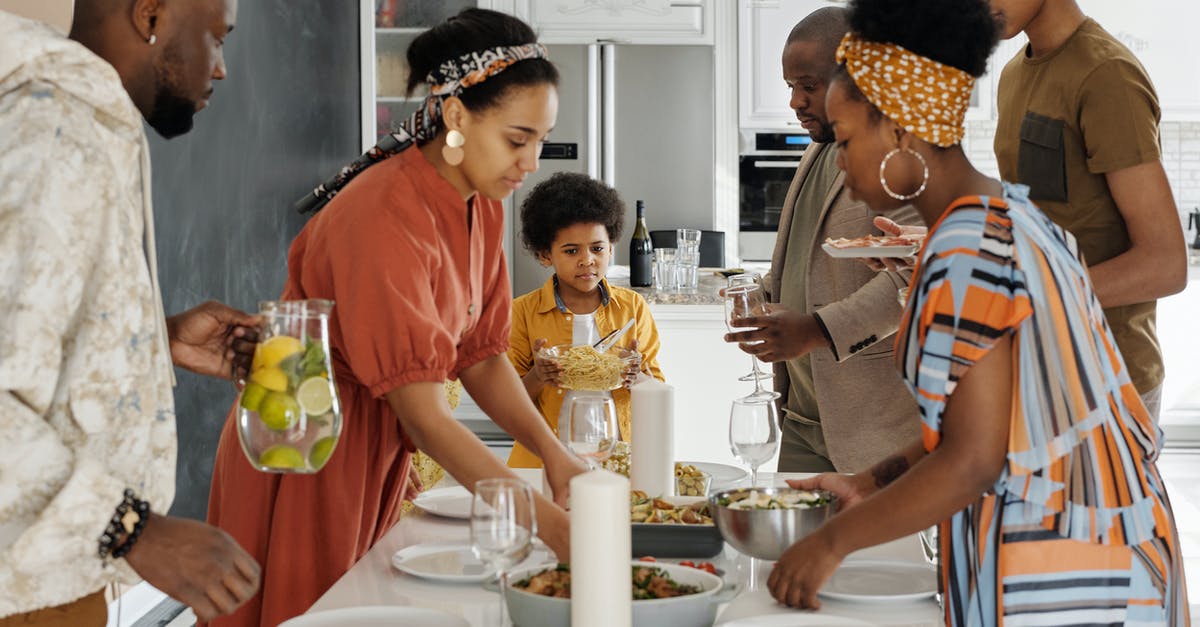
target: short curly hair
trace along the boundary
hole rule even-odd
[[[625,204],[615,189],[602,182],[580,173],[559,172],[535,186],[523,202],[520,211],[522,241],[526,249],[535,255],[548,252],[560,230],[579,223],[596,223],[605,225],[610,241],[615,242],[620,238],[624,222]]]
[[[915,53],[979,77],[986,71],[987,61],[998,41],[1000,29],[992,17],[989,0],[851,0],[849,21],[850,29],[866,40],[897,44]]]

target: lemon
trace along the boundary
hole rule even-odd
[[[333,399],[330,381],[322,377],[312,377],[303,381],[298,387],[296,393],[296,399],[303,410],[310,416],[316,416],[327,413],[332,408]]]
[[[331,436],[327,436],[316,441],[310,449],[308,458],[310,466],[315,469],[319,469],[323,467],[328,460],[337,442],[337,437]]]
[[[252,364],[252,371],[267,368],[277,367],[284,359],[303,352],[304,348],[300,340],[291,336],[277,335],[266,340],[256,347],[255,353]]]
[[[269,428],[276,431],[282,431],[295,425],[299,418],[300,410],[299,405],[293,397],[283,392],[269,392],[262,400],[257,411],[262,422]]]
[[[261,384],[251,382],[246,385],[242,392],[240,403],[241,407],[250,411],[258,411],[264,397],[268,394],[269,390]]]
[[[253,371],[250,377],[250,381],[258,384],[266,389],[278,392],[283,392],[287,390],[289,381],[287,375],[280,369],[276,367],[266,367],[261,369]]]
[[[303,469],[305,466],[305,458],[296,448],[285,445],[274,445],[263,451],[259,458],[259,464],[264,467],[287,469]]]

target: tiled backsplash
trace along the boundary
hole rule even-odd
[[[1163,164],[1173,190],[1183,225],[1187,225],[1186,217],[1193,209],[1200,208],[1200,122],[1162,122],[1161,127],[1161,140],[1163,155]],[[993,149],[993,139],[996,127],[995,120],[972,120],[967,122],[967,132],[964,142],[964,147],[970,160],[981,170],[993,176],[999,176]]]

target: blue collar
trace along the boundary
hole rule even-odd
[[[571,313],[560,296],[559,291],[559,282],[556,274],[552,277],[553,283],[553,290],[556,306],[562,313],[567,314]],[[610,301],[609,293],[603,278],[598,285],[601,293],[601,306],[608,306]]]

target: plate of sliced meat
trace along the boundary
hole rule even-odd
[[[843,258],[865,258],[908,257],[916,254],[925,236],[917,235],[894,236],[888,235],[871,235],[855,238],[827,238],[822,245],[823,250],[832,257]]]

